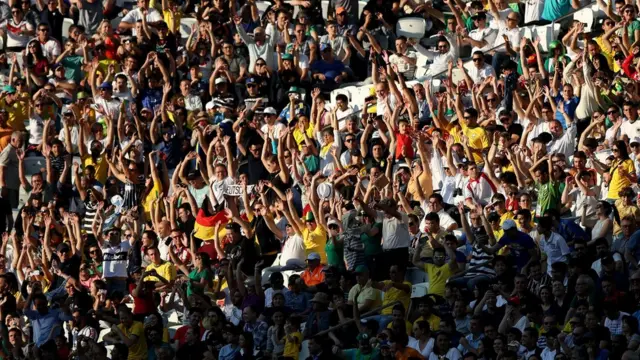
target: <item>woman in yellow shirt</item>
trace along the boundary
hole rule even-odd
[[[614,159],[608,171],[610,177],[609,186],[609,190],[607,196],[608,200],[617,200],[620,198],[619,193],[625,188],[637,182],[637,178],[634,163],[630,158],[627,149],[626,143],[622,140],[618,140],[613,143],[611,149],[614,155]],[[593,165],[597,172],[601,174],[606,173],[606,166],[598,161],[592,153],[591,157]]]

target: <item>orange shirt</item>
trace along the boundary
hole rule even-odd
[[[421,353],[414,349],[409,347],[405,347],[402,351],[397,351],[395,355],[395,359],[398,360],[407,360],[411,358],[424,359],[424,357]]]
[[[303,271],[301,277],[307,286],[314,286],[324,282],[325,278],[325,274],[324,274],[322,266],[318,266],[311,272],[308,268]]]

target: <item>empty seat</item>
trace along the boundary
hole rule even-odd
[[[180,24],[180,30],[181,36],[183,39],[187,39],[191,33],[191,29],[193,24],[197,23],[197,19],[193,18],[182,18]]]
[[[64,18],[63,20],[62,31],[62,35],[63,39],[67,39],[69,36],[69,29],[74,23],[72,19],[68,18]]]
[[[362,12],[367,4],[369,2],[365,1],[358,1],[358,14],[362,14]]]
[[[272,5],[268,2],[264,1],[257,1],[256,3],[257,9],[258,7],[259,16],[262,17],[265,12],[270,5]]]
[[[321,2],[321,6],[323,17],[323,18],[327,19],[329,14],[329,10],[330,2],[329,0],[322,0]]]
[[[594,23],[595,17],[595,15],[591,7],[586,7],[574,13],[573,19],[577,21],[579,21],[585,24],[584,32],[588,32],[592,31]]]
[[[406,17],[398,20],[396,27],[396,32],[397,36],[404,36],[408,38],[422,39],[425,33],[427,25],[425,19],[420,17]]]

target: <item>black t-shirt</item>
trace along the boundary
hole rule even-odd
[[[79,268],[81,264],[81,258],[77,254],[72,256],[64,262],[60,262],[59,267],[62,273],[68,275],[77,279],[79,278]]]

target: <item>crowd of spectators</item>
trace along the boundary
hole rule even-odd
[[[0,360],[124,360],[564,360],[640,359],[640,40],[639,1],[623,0],[475,0],[263,1],[248,0],[2,0],[0,10]],[[584,8],[596,15],[592,24],[573,20],[572,13]],[[535,29],[558,26],[560,32],[540,40]],[[425,29],[418,36],[404,25],[409,18]]]

